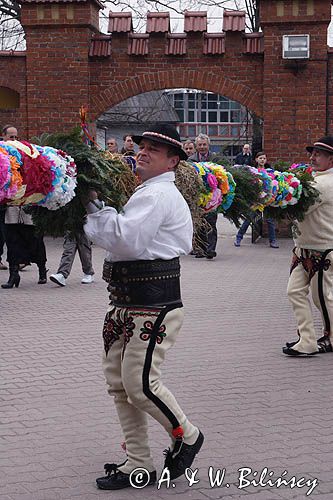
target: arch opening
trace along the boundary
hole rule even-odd
[[[178,128],[182,141],[193,139],[201,133],[209,135],[211,152],[222,154],[231,162],[240,151],[245,143],[255,146],[256,150],[261,149],[262,133],[262,127],[258,119],[248,108],[237,101],[220,94],[193,88],[173,88],[164,90],[145,92],[129,98],[110,108],[97,119],[97,140],[101,147],[107,148],[107,143],[112,138],[117,141],[119,152],[123,144],[123,137],[127,134],[140,134],[152,124],[157,122],[172,123]]]

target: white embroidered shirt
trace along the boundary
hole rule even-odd
[[[146,181],[138,187],[124,207],[122,212],[118,213],[114,208],[108,207],[87,216],[87,221],[84,227],[87,236],[97,245],[108,251],[107,259],[113,262],[131,260],[153,260],[158,258],[168,260],[178,256],[188,254],[192,247],[193,226],[190,211],[186,202],[174,183],[175,177],[174,172],[167,172]]]

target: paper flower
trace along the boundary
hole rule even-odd
[[[55,210],[67,204],[75,196],[76,180],[76,166],[74,160],[64,152],[53,148],[36,146],[25,141],[0,142],[0,203],[6,203],[10,205],[41,205],[51,210]]]
[[[207,212],[215,210],[222,212],[228,209],[232,203],[235,193],[235,183],[231,174],[232,173],[227,172],[224,167],[212,162],[192,162],[192,166],[201,177],[205,187],[205,192],[201,194],[199,201],[200,206]]]

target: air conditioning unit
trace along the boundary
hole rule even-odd
[[[309,59],[310,55],[310,34],[304,34],[300,35],[283,35],[283,51],[282,55],[283,59]]]

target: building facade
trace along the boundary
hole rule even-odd
[[[147,13],[146,33],[134,33],[130,12],[110,12],[108,34],[99,32],[99,11],[103,5],[97,0],[21,0],[21,21],[25,31],[27,51],[14,53],[0,52],[0,125],[11,122],[19,128],[21,137],[30,138],[41,133],[69,130],[79,123],[79,110],[82,105],[88,105],[92,129],[100,116],[107,110],[130,97],[149,91],[179,88],[192,88],[223,96],[239,103],[263,120],[263,146],[270,160],[302,161],[306,158],[304,146],[332,130],[333,114],[333,52],[327,45],[327,31],[331,18],[331,0],[260,0],[261,33],[245,33],[245,13],[225,11],[220,32],[212,33],[207,32],[207,14],[203,12],[184,12],[184,33],[171,33],[169,13]],[[302,60],[284,58],[282,51],[284,36],[308,34],[310,48],[308,56]]]

